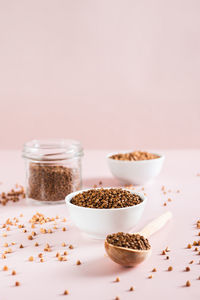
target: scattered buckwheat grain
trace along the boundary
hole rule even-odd
[[[190,281],[188,280],[186,283],[186,287],[190,287],[191,285]]]
[[[70,294],[69,293],[68,290],[65,290],[63,294],[66,295]]]
[[[30,256],[28,260],[31,261],[35,260],[34,259],[33,256]]]
[[[8,267],[6,265],[3,267],[3,271],[8,271]]]
[[[157,272],[156,268],[153,268],[152,272]]]

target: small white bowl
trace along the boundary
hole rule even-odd
[[[139,195],[143,201],[140,204],[133,206],[122,208],[103,209],[91,208],[83,207],[75,205],[70,202],[72,198],[76,195],[90,189],[86,189],[84,190],[78,191],[70,194],[66,196],[65,200],[68,208],[71,220],[79,229],[94,238],[104,239],[109,234],[122,231],[124,232],[128,232],[137,224],[141,217],[143,213],[147,198],[141,193],[130,190],[129,191],[133,194]],[[129,190],[125,189],[123,190]]]
[[[107,157],[107,162],[110,170],[114,177],[115,177],[121,182],[119,183],[126,184],[143,185],[145,184],[156,177],[160,172],[162,168],[165,157],[162,155],[154,153],[155,154],[159,156],[158,158],[149,160],[132,161],[124,160],[124,161],[112,159],[111,156],[115,154],[123,153],[127,153],[129,151],[124,151],[120,152],[117,152],[108,154]]]

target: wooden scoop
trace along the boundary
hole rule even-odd
[[[111,244],[109,244],[106,239],[105,242],[105,249],[108,255],[114,262],[123,266],[133,267],[136,266],[144,261],[151,253],[151,249],[147,250],[138,250],[127,248],[115,246]],[[168,211],[157,218],[146,226],[138,233],[146,238],[150,237],[151,235],[163,227],[172,216],[172,212]]]

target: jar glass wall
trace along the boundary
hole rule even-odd
[[[81,161],[83,154],[83,150],[80,143],[76,141],[60,139],[61,140],[34,140],[25,144],[23,151],[23,156],[26,162],[26,197],[30,199],[50,204],[57,203],[63,203],[66,196],[70,193],[81,189],[82,184],[81,167]]]

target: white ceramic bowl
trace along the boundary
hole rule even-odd
[[[143,213],[146,202],[146,197],[141,193],[128,190],[132,193],[140,196],[143,201],[140,204],[133,206],[122,208],[104,209],[88,208],[75,205],[70,202],[73,197],[78,194],[84,191],[87,191],[88,189],[84,190],[78,191],[70,194],[66,196],[65,200],[68,208],[71,220],[79,229],[94,238],[104,239],[108,234],[117,232],[121,231],[128,232],[137,224],[141,217]]]
[[[129,151],[123,152],[117,152],[108,154],[107,157],[107,162],[110,170],[114,177],[116,177],[122,184],[126,184],[143,185],[155,178],[160,172],[162,168],[163,164],[165,158],[164,155],[156,154],[160,157],[158,158],[149,160],[133,161],[124,161],[112,159],[111,156],[115,154],[122,153],[126,153]]]

